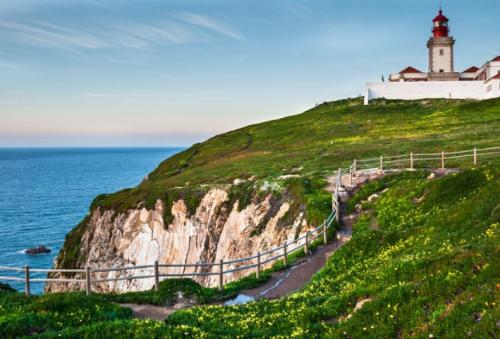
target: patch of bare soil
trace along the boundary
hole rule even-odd
[[[120,304],[120,306],[130,308],[132,311],[135,318],[140,319],[146,319],[157,320],[162,321],[166,319],[169,315],[178,310],[173,308],[168,307],[164,307],[152,305],[127,304],[126,304]]]
[[[160,306],[144,304],[135,304],[129,303],[123,304],[119,304],[120,306],[130,308],[132,311],[135,318],[140,319],[147,319],[163,321],[171,314],[176,311],[194,306],[197,302],[194,300],[189,298],[185,298],[181,292],[177,292],[177,299],[174,305],[170,306]]]

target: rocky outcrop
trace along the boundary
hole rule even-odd
[[[157,260],[162,264],[185,264],[218,263],[221,258],[225,261],[250,256],[256,253],[282,244],[286,240],[291,240],[310,229],[305,220],[303,210],[292,211],[286,199],[275,199],[272,194],[256,197],[244,208],[238,208],[239,201],[231,202],[226,189],[213,188],[204,195],[194,214],[190,214],[184,200],[180,199],[173,202],[171,207],[172,222],[165,224],[164,219],[164,203],[158,199],[153,209],[139,208],[122,213],[97,207],[92,212],[86,223],[80,245],[80,251],[77,265],[80,269],[88,266],[94,269],[100,268],[151,265]],[[153,270],[148,268],[117,272],[101,272],[93,274],[93,289],[102,292],[113,292],[136,291],[150,289],[154,284],[153,279],[125,279],[113,282],[99,282],[99,280],[113,278],[125,278],[130,275],[139,276],[152,274]],[[205,286],[217,286],[219,276],[192,276],[196,272],[219,272],[219,266],[209,267],[200,265],[186,268],[182,267],[161,268],[160,273],[182,274],[195,280]],[[64,291],[82,288],[77,283],[47,283],[46,291]],[[224,275],[225,283],[249,274],[249,269]],[[55,266],[60,267],[66,252],[63,249],[56,260]],[[286,215],[287,225],[282,222]]]

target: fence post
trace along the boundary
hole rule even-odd
[[[349,175],[350,177],[350,184],[352,187],[353,183],[353,168],[351,164],[350,169]]]
[[[306,234],[305,240],[304,253],[306,255],[308,255],[309,251],[309,233],[310,235],[309,230]]]
[[[288,257],[287,246],[287,242],[285,239],[284,248],[284,264],[286,268],[288,265]]]
[[[473,153],[474,165],[477,165],[477,148],[474,148]]]
[[[155,287],[155,291],[159,291],[160,288],[159,283],[159,269],[158,262],[157,259],[154,263]]]
[[[256,278],[258,279],[260,278],[261,264],[261,254],[259,251],[257,254],[257,265]]]
[[[196,263],[195,266],[192,278],[194,280],[196,278],[196,274],[198,269],[198,263]]]
[[[353,166],[354,167],[353,170],[353,175],[356,176],[357,168],[357,161],[358,160],[354,159]]]
[[[341,168],[339,168],[338,171],[337,184],[335,192],[335,210],[336,220],[339,225],[340,225],[341,220],[340,219],[340,199],[339,190],[341,186],[341,177],[342,179],[341,172]]]
[[[86,294],[89,295],[90,295],[91,291],[91,281],[90,272],[90,268],[88,265],[86,268]]]
[[[219,291],[223,291],[223,281],[224,267],[223,259],[220,259],[219,276]]]
[[[326,245],[328,243],[327,228],[327,222],[324,222],[323,227],[323,236],[324,244]]]
[[[380,156],[380,164],[379,169],[382,173],[383,171],[383,156]]]
[[[337,192],[335,199],[335,216],[337,224],[341,225],[340,224],[340,199],[338,194]]]
[[[30,272],[29,267],[27,264],[25,267],[25,292],[26,296],[30,296]]]
[[[442,150],[441,155],[441,169],[444,170],[445,168],[445,154]]]
[[[413,152],[411,152],[410,155],[410,169],[413,170],[414,168],[414,161]]]

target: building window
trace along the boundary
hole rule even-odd
[[[440,73],[444,73],[444,70],[442,69],[439,70]]]
[[[440,49],[439,52],[440,56],[444,56],[444,49]]]
[[[491,92],[492,90],[492,85],[489,85],[487,88],[487,92]]]

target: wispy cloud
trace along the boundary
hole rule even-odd
[[[107,34],[107,38],[113,41],[117,47],[121,47],[139,49],[144,49],[152,47],[156,45],[165,44],[186,44],[200,42],[200,38],[188,29],[176,23],[165,20],[160,21],[162,22],[148,24],[124,22],[115,23],[109,28],[110,32]]]
[[[4,20],[0,20],[0,28],[1,40],[8,40],[15,43],[37,45],[47,47],[55,47],[69,49],[91,49],[102,48],[107,46],[106,42],[87,34],[78,32],[74,30],[48,23],[41,22],[29,24]]]
[[[226,24],[207,16],[193,13],[185,13],[178,16],[181,20],[186,22],[197,26],[203,28],[207,29],[237,40],[242,40],[243,38],[242,34]]]
[[[86,21],[55,23],[49,20],[43,21],[0,19],[0,44],[29,45],[47,48],[56,48],[76,51],[83,50],[92,50],[112,48],[147,49],[166,44],[184,44],[206,42],[208,33],[240,40],[242,39],[242,35],[228,25],[210,17],[191,13],[187,13],[180,16],[156,15],[145,22],[123,17],[101,17],[90,22]]]

